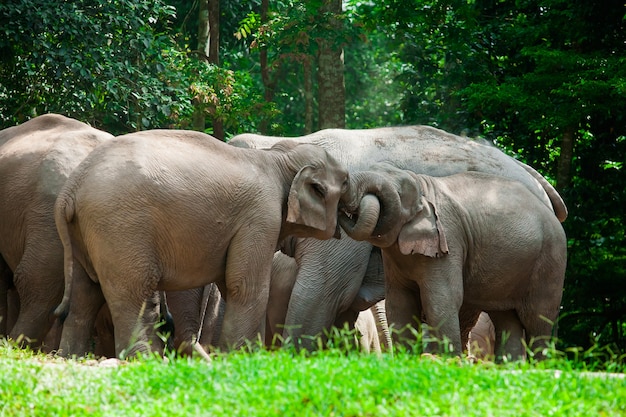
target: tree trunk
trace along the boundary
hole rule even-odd
[[[561,142],[561,150],[558,162],[557,175],[557,183],[556,188],[560,191],[569,186],[571,181],[571,164],[573,156],[575,140],[575,127],[569,125],[564,131]]]
[[[219,57],[219,44],[220,40],[219,29],[220,27],[219,23],[220,5],[219,0],[208,0],[208,23],[209,27],[208,36],[208,53],[207,55],[209,63],[219,67],[220,62]]]
[[[208,54],[208,63],[219,67],[219,23],[220,9],[219,0],[208,0],[208,21],[209,25]],[[212,121],[213,129],[213,136],[222,141],[225,139],[225,133],[222,120],[215,116]]]
[[[318,93],[319,129],[332,128],[345,128],[345,95],[343,49],[333,40],[341,36],[341,21],[335,17],[342,13],[342,0],[325,0],[320,10],[320,14],[330,13],[329,34],[326,39],[319,41],[318,70]]]
[[[273,100],[276,82],[271,77],[268,62],[268,55],[267,46],[260,46],[260,59],[261,75],[264,88],[264,98],[265,102],[269,103]],[[269,0],[262,0],[261,5],[261,15],[260,13],[261,24],[265,24],[267,21],[267,16],[269,8]],[[268,134],[268,120],[264,118],[261,122],[259,126],[260,133],[264,134]]]
[[[199,1],[198,26],[197,40],[198,44],[198,52],[203,60],[208,61],[209,51],[210,26],[209,21],[209,0],[203,0]]]
[[[209,49],[209,15],[208,0],[199,0],[198,27],[197,39],[198,45],[198,58],[206,62],[208,61]],[[193,103],[194,109],[192,120],[192,129],[198,131],[205,131],[205,106],[200,98],[195,98]]]
[[[219,0],[199,0],[198,29],[198,54],[199,58],[208,64],[219,66]],[[202,102],[202,98],[194,99],[194,111],[192,123],[193,129],[199,131],[204,131],[206,127],[206,104]],[[212,123],[213,129],[213,136],[221,140],[224,140],[225,135],[222,121],[218,117],[213,117]]]
[[[304,134],[309,134],[313,132],[313,109],[312,72],[312,62],[311,56],[308,55],[304,57],[303,64],[304,89],[305,105],[305,119]]]

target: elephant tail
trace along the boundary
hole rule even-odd
[[[538,172],[533,168],[528,165],[516,160],[516,162],[526,170],[531,176],[537,180],[545,191],[549,198],[551,202],[556,216],[560,222],[564,222],[568,215],[568,210],[562,198],[556,189]]]
[[[69,306],[72,282],[74,263],[74,255],[68,225],[74,219],[75,209],[75,205],[74,200],[70,194],[61,192],[56,202],[54,215],[58,233],[64,249],[64,281],[65,285],[63,299],[53,313],[63,321],[66,318],[69,311]]]

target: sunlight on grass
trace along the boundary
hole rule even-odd
[[[620,375],[583,373],[584,367],[562,357],[537,364],[513,363],[498,365],[491,363],[472,363],[465,359],[414,355],[406,353],[367,355],[354,350],[332,349],[306,354],[290,348],[272,351],[262,350],[214,355],[210,364],[199,359],[146,357],[109,367],[95,360],[65,360],[16,348],[3,342],[0,347],[0,416],[111,416],[115,415],[168,416],[208,415],[213,416],[382,416],[386,415],[453,416],[559,416],[618,415],[626,413],[626,381]]]

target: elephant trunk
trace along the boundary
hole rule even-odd
[[[379,219],[380,211],[380,204],[378,198],[371,194],[366,194],[361,200],[358,210],[358,216],[356,220],[342,212],[338,219],[339,223],[350,237],[356,240],[367,240],[373,233]]]
[[[376,324],[380,339],[382,340],[382,344],[388,352],[392,352],[392,341],[391,334],[388,323],[386,315],[386,311],[385,300],[381,300],[375,304],[371,307],[374,313],[375,317]]]
[[[369,171],[356,173],[351,176],[350,189],[343,199],[344,211],[339,218],[339,223],[349,236],[356,240],[366,240],[373,236],[382,236],[391,231],[401,214],[401,202],[399,194],[391,182],[378,172]]]

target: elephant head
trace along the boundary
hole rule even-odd
[[[270,149],[285,152],[289,164],[293,165],[295,174],[288,193],[286,221],[289,225],[291,233],[297,237],[302,232],[306,232],[305,236],[324,240],[333,237],[339,238],[340,234],[337,216],[338,207],[341,197],[347,192],[349,177],[347,170],[321,147],[309,144],[299,144],[293,141],[285,140],[275,145]]]
[[[431,257],[440,256],[448,252],[446,237],[432,198],[428,197],[430,193],[424,189],[425,183],[419,181],[419,176],[409,171],[400,169],[388,163],[379,163],[372,166],[370,170],[354,174],[350,185],[358,189],[354,194],[357,200],[346,206],[346,213],[340,216],[339,222],[348,235],[356,240],[365,240],[376,246],[383,248],[388,247],[397,242],[401,253],[407,255],[416,253]]]

